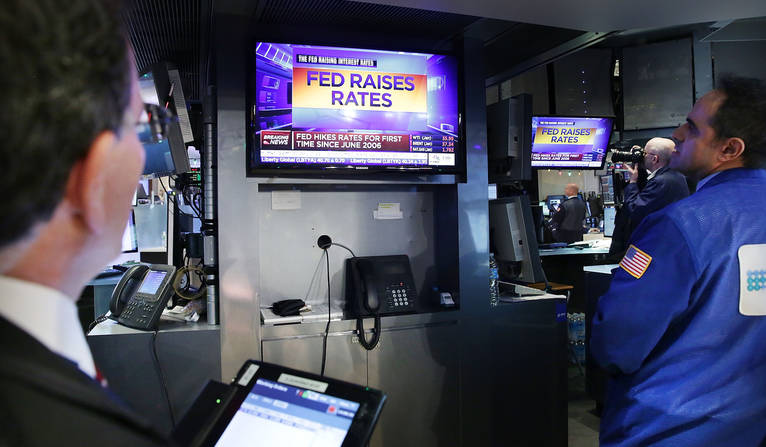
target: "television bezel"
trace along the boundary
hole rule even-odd
[[[378,178],[394,180],[414,177],[452,175],[464,182],[466,174],[466,140],[464,71],[463,58],[456,51],[441,51],[419,48],[396,48],[373,45],[357,46],[353,44],[335,41],[329,42],[306,41],[301,39],[269,38],[269,36],[255,36],[249,44],[247,56],[245,130],[246,134],[245,167],[247,177],[276,177],[353,179],[368,178]],[[253,161],[254,152],[259,151],[255,146],[255,132],[250,129],[255,119],[254,101],[256,89],[256,59],[254,52],[258,42],[262,42],[286,45],[300,45],[358,49],[363,50],[430,54],[454,57],[457,63],[458,139],[455,149],[455,166],[428,166],[424,167],[386,166],[357,166],[341,167],[336,165],[316,164],[309,165],[284,163],[264,165]]]
[[[545,169],[568,170],[603,170],[605,165],[609,149],[608,147],[614,133],[614,128],[616,121],[616,116],[612,115],[576,115],[568,114],[564,115],[552,114],[532,114],[532,121],[536,118],[584,118],[607,119],[611,119],[611,126],[609,130],[609,138],[607,141],[607,147],[600,165],[598,167],[594,166],[534,166],[532,157],[534,153],[534,133],[532,136],[532,143],[530,149],[530,163],[532,169],[540,170]]]

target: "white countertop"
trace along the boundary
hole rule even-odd
[[[613,269],[614,269],[620,266],[617,264],[608,264],[604,265],[598,265],[584,266],[583,269],[584,272],[598,273],[607,274],[611,274]]]
[[[140,334],[151,334],[153,331],[146,331],[130,328],[122,325],[111,319],[107,320],[96,325],[87,335],[90,336],[115,335]],[[212,325],[205,322],[184,322],[160,320],[159,332],[192,331],[205,330],[218,330],[221,328],[217,325]]]

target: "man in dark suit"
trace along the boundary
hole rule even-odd
[[[553,215],[551,219],[553,230],[553,234],[557,241],[562,242],[570,243],[583,240],[583,222],[586,212],[585,202],[578,197],[579,188],[575,183],[566,184],[564,191],[566,198],[560,205],[558,209]]]
[[[0,11],[0,74],[4,105],[0,112],[0,157],[3,161],[0,189],[5,192],[0,223],[0,445],[162,445],[166,443],[151,427],[119,402],[101,382],[79,323],[75,301],[88,280],[118,254],[135,187],[144,164],[144,152],[136,134],[136,124],[143,108],[131,53],[115,9],[102,0],[72,0],[65,5],[46,0],[7,0]]]
[[[648,173],[647,181],[643,189],[639,189],[638,180],[640,166],[627,166],[630,176],[630,182],[624,189],[623,210],[627,223],[620,236],[616,235],[613,239],[610,255],[614,255],[614,259],[621,259],[628,245],[632,233],[646,216],[672,203],[688,196],[689,191],[685,177],[680,173],[668,167],[675,148],[674,142],[666,138],[653,138],[647,142],[644,150],[645,154],[643,164]]]

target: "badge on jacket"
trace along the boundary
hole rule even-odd
[[[739,310],[742,315],[749,316],[762,316],[766,315],[766,244],[752,244],[741,246],[738,251],[740,277]]]
[[[619,264],[624,270],[637,279],[641,278],[648,268],[652,260],[652,257],[635,246],[631,244],[623,258]]]

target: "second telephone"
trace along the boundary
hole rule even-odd
[[[117,320],[121,325],[143,330],[155,330],[158,326],[159,320],[163,310],[174,293],[172,285],[176,270],[175,266],[154,264],[152,265],[138,264],[128,269],[114,289],[110,306],[111,318]]]

